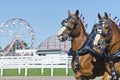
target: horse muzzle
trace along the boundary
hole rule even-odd
[[[57,35],[58,40],[62,42],[63,42],[67,40],[67,37],[62,35]]]

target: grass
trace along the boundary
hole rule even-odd
[[[29,68],[27,74],[28,72],[28,76],[46,76],[50,76],[51,74],[51,69],[49,68],[45,68],[44,70],[44,74],[42,75],[41,73],[41,69],[35,68],[31,68],[33,69]],[[21,74],[19,75],[18,73],[18,69],[4,69],[3,72],[3,76],[20,76],[24,76],[25,74],[25,69],[21,69]],[[54,68],[54,70],[53,75],[56,76],[66,76],[66,70],[62,68]],[[69,69],[68,70],[69,76],[73,76],[74,74],[71,68]]]
[[[14,76],[18,76],[18,72],[17,69],[4,69],[3,74],[4,75],[11,76],[16,75]]]

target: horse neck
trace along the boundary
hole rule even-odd
[[[112,44],[109,45],[109,49],[110,53],[113,53],[117,51],[120,47],[120,30],[116,23],[115,22],[111,22],[114,24],[111,25],[112,29],[112,38],[110,42]]]
[[[113,39],[118,39],[119,36],[120,38],[120,30],[118,26],[115,22],[111,22],[114,23],[112,25],[112,29]]]
[[[83,25],[82,21],[79,21],[79,26],[80,24],[79,28],[80,26],[79,31],[79,35],[72,40],[71,42],[71,46],[73,51],[77,50],[81,48],[85,42],[87,38],[87,32],[86,34],[84,23]]]
[[[119,36],[120,38],[120,30],[118,26],[115,22],[112,22],[112,26],[111,24],[112,30],[112,38],[111,42],[114,42],[120,40]]]

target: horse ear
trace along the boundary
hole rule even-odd
[[[101,20],[102,20],[102,18],[100,14],[98,12],[98,19]]]
[[[79,17],[79,10],[76,10],[75,15],[77,17]]]
[[[108,21],[109,17],[108,15],[105,11],[104,15],[105,13],[105,19],[107,19]]]
[[[69,9],[68,12],[68,16],[71,16],[71,13]]]

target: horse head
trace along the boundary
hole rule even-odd
[[[95,35],[93,43],[93,48],[97,47],[98,48],[102,51],[106,50],[105,51],[105,53],[104,53],[106,57],[105,56],[105,60],[104,63],[105,61],[106,70],[107,74],[106,72],[102,80],[106,80],[106,79],[108,80],[109,79],[109,75],[112,75],[113,80],[118,80],[118,78],[120,75],[120,71],[119,67],[120,63],[119,64],[120,58],[119,59],[120,53],[120,30],[118,25],[109,17],[107,13],[105,13],[104,17],[101,17],[100,14],[98,14],[99,22],[94,28]]]
[[[68,11],[68,17],[66,19],[62,20],[62,21],[61,23],[62,27],[57,34],[58,39],[63,42],[64,41],[68,40],[66,39],[71,39],[69,40],[76,38],[78,35],[79,37],[80,31],[81,28],[79,27],[84,26],[82,21],[79,16],[79,10],[76,10],[75,14],[71,14],[69,10]],[[85,30],[84,29],[84,31],[85,31]]]
[[[97,48],[101,51],[103,52],[105,49],[105,48],[109,48],[109,51],[111,49],[114,44],[116,44],[117,40],[118,41],[120,41],[120,40],[118,40],[118,37],[120,37],[120,31],[118,25],[110,18],[106,12],[105,11],[104,17],[100,17],[102,16],[99,14],[98,15],[99,23],[95,25],[94,30],[96,32],[95,35],[93,42],[93,47],[94,49]]]

